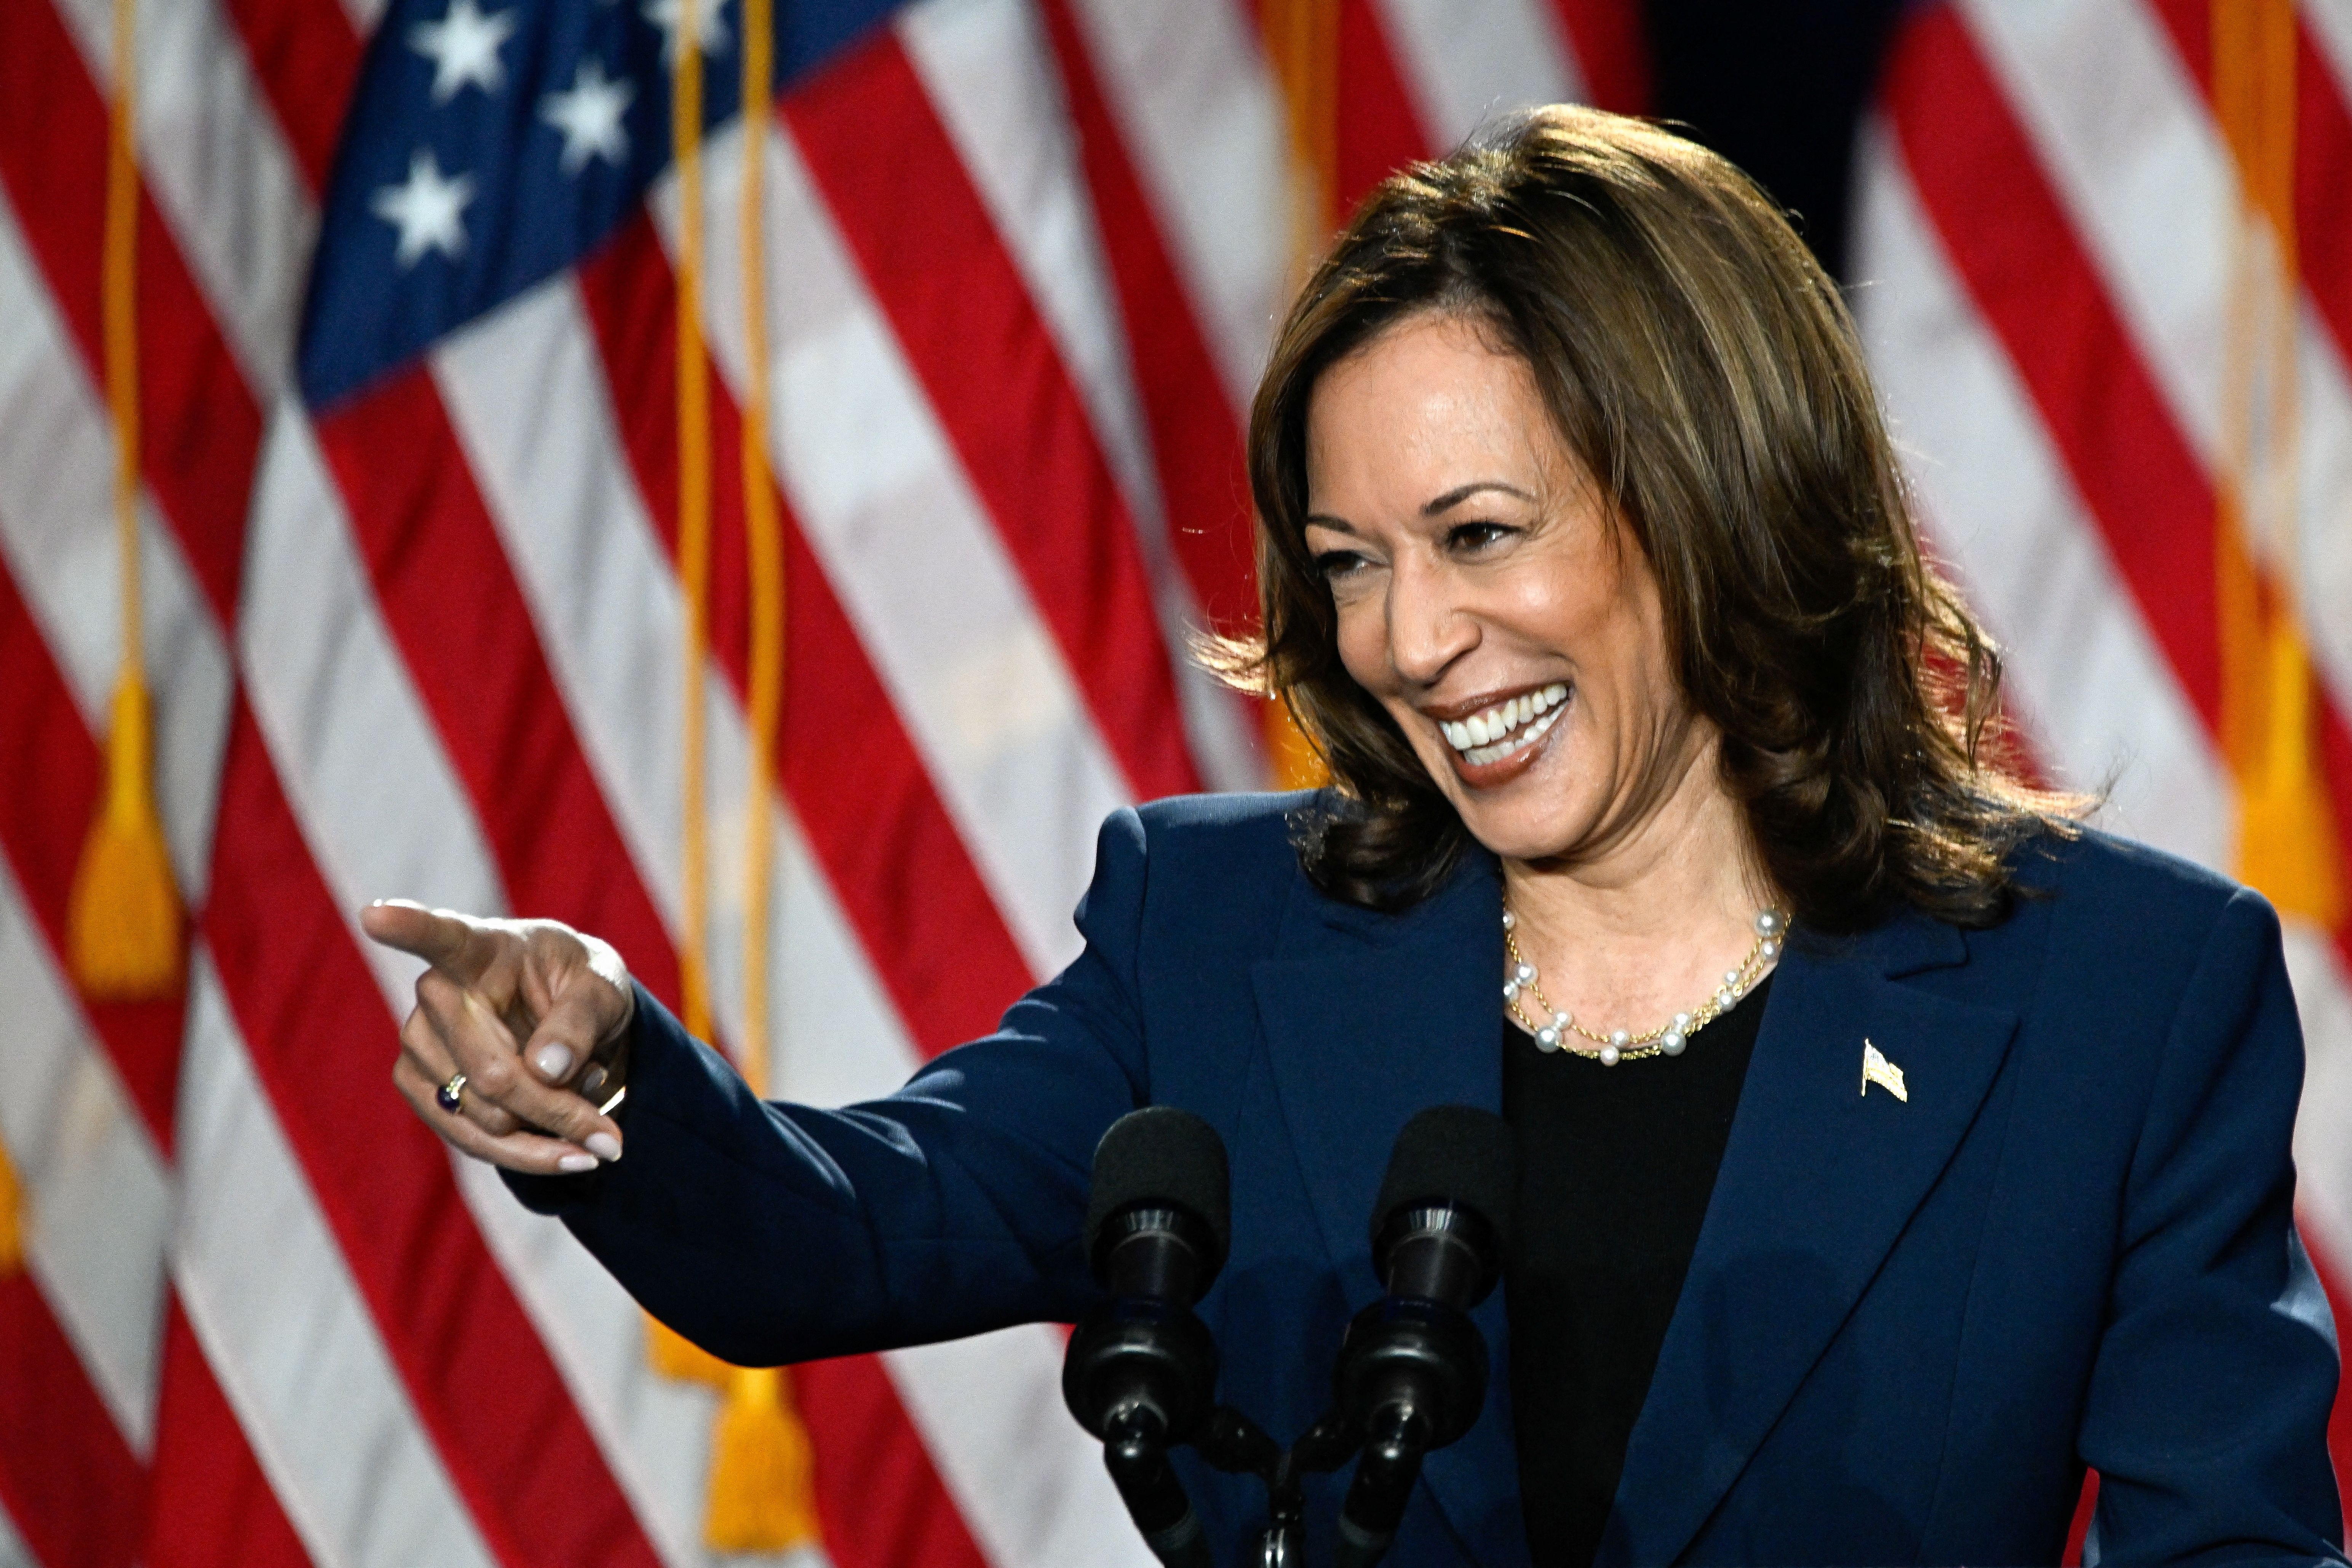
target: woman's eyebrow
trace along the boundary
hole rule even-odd
[[[1488,490],[1496,490],[1532,503],[1536,498],[1519,488],[1500,480],[1484,479],[1470,482],[1448,491],[1427,502],[1421,510],[1423,517],[1435,517],[1454,508],[1475,494]]]
[[[1302,526],[1319,526],[1353,536],[1358,534],[1358,531],[1345,520],[1327,514],[1310,513],[1303,521]]]

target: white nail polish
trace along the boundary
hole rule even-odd
[[[610,1134],[600,1131],[591,1134],[583,1141],[585,1147],[600,1159],[608,1163],[616,1162],[621,1158],[622,1151],[619,1142]]]
[[[569,1153],[561,1157],[558,1163],[559,1170],[566,1173],[581,1173],[596,1168],[599,1163],[593,1155],[583,1153]]]
[[[542,1076],[551,1080],[560,1080],[571,1068],[573,1058],[571,1048],[558,1041],[541,1047],[533,1059]]]

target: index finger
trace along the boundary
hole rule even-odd
[[[377,900],[361,911],[362,929],[373,941],[406,952],[436,967],[448,968],[463,954],[473,930],[472,922],[451,911],[428,910],[411,900]]]

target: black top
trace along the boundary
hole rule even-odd
[[[1769,979],[1693,1037],[1680,1058],[1647,1058],[1610,1067],[1565,1050],[1546,1054],[1507,1014],[1503,1035],[1503,1110],[1520,1142],[1519,1244],[1504,1274],[1510,1337],[1510,1383],[1525,1525],[1535,1568],[1584,1568],[1591,1561],[1614,1498],[1627,1446],[1697,1240],[1763,1012]]]

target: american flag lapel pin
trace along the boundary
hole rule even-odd
[[[1891,1062],[1866,1037],[1864,1045],[1860,1093],[1864,1097],[1874,1081],[1900,1101],[1907,1102],[1907,1092],[1902,1069]]]

